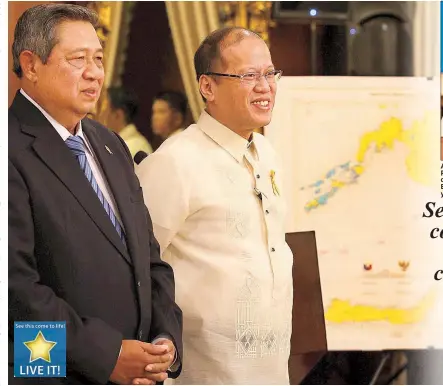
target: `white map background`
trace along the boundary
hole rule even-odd
[[[281,78],[273,118],[265,133],[281,156],[285,167],[284,188],[289,210],[286,228],[288,232],[314,230],[316,234],[329,350],[368,350],[443,347],[443,307],[441,302],[443,285],[433,280],[434,271],[443,268],[443,239],[430,240],[429,233],[433,227],[443,227],[442,218],[425,219],[421,217],[427,201],[434,201],[443,206],[440,196],[440,169],[439,81],[416,78],[355,78],[310,77],[306,78]]]

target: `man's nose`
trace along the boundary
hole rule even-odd
[[[270,91],[270,85],[268,81],[265,76],[261,76],[255,86],[255,89],[261,92],[266,92]]]
[[[89,61],[85,69],[84,73],[84,77],[88,79],[92,79],[96,80],[104,77],[104,70],[103,66],[100,66],[96,64],[92,59],[91,61]]]

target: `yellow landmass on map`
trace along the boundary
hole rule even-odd
[[[409,176],[415,181],[424,185],[430,186],[434,185],[438,187],[439,179],[438,180],[439,171],[438,164],[440,152],[439,133],[440,124],[438,112],[428,112],[424,115],[423,119],[414,121],[410,129],[403,132],[402,137],[402,142],[406,144],[410,152],[407,157],[406,161],[406,165]]]
[[[406,129],[402,120],[396,117],[392,117],[382,122],[375,130],[364,133],[360,138],[357,152],[354,159],[331,168],[323,178],[308,186],[315,189],[314,197],[305,203],[304,209],[308,212],[325,205],[342,189],[357,182],[360,177],[370,168],[370,162],[364,162],[368,152],[387,150],[392,150],[397,142],[406,145],[407,151],[404,167],[409,177],[412,181],[429,187],[440,188],[438,175],[439,171],[435,166],[439,164],[439,152],[440,141],[438,136],[439,120],[439,111],[425,111],[422,118],[409,123]],[[379,105],[379,109],[385,109],[386,105]]]
[[[386,147],[392,149],[395,140],[400,141],[402,140],[402,136],[403,128],[402,122],[397,118],[392,117],[388,120],[381,123],[378,129],[370,132],[365,133],[361,138],[359,148],[356,157],[358,163],[363,163],[366,153],[374,142],[377,151],[379,151]]]
[[[431,289],[420,301],[416,306],[405,309],[390,307],[385,308],[365,305],[352,305],[350,301],[337,299],[333,299],[325,314],[325,319],[330,322],[338,323],[351,322],[365,322],[386,321],[395,324],[406,324],[419,322],[423,320],[432,308],[436,300],[436,293],[435,289]]]
[[[405,129],[401,120],[393,116],[387,120],[382,122],[376,130],[368,132],[362,135],[356,157],[357,163],[362,164],[368,151],[375,145],[376,152],[386,148],[392,149],[396,141],[403,143],[408,146],[409,152],[406,161],[406,167],[410,178],[416,182],[426,185],[431,185],[435,183],[435,167],[436,157],[439,153],[438,148],[439,144],[435,128],[439,126],[438,115],[434,112],[429,111],[424,114],[423,119],[414,121],[409,129]]]

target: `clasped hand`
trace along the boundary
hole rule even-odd
[[[123,340],[121,352],[114,369],[110,377],[110,381],[115,383],[122,384],[154,385],[156,382],[160,382],[166,380],[168,376],[166,372],[173,362],[175,354],[175,349],[173,344],[170,340],[162,339],[155,344],[147,343],[135,340]]]

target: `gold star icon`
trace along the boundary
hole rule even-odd
[[[47,341],[41,331],[39,331],[36,337],[33,341],[24,342],[24,344],[30,351],[30,363],[38,359],[42,359],[47,362],[51,363],[50,352],[57,343],[51,341]]]

